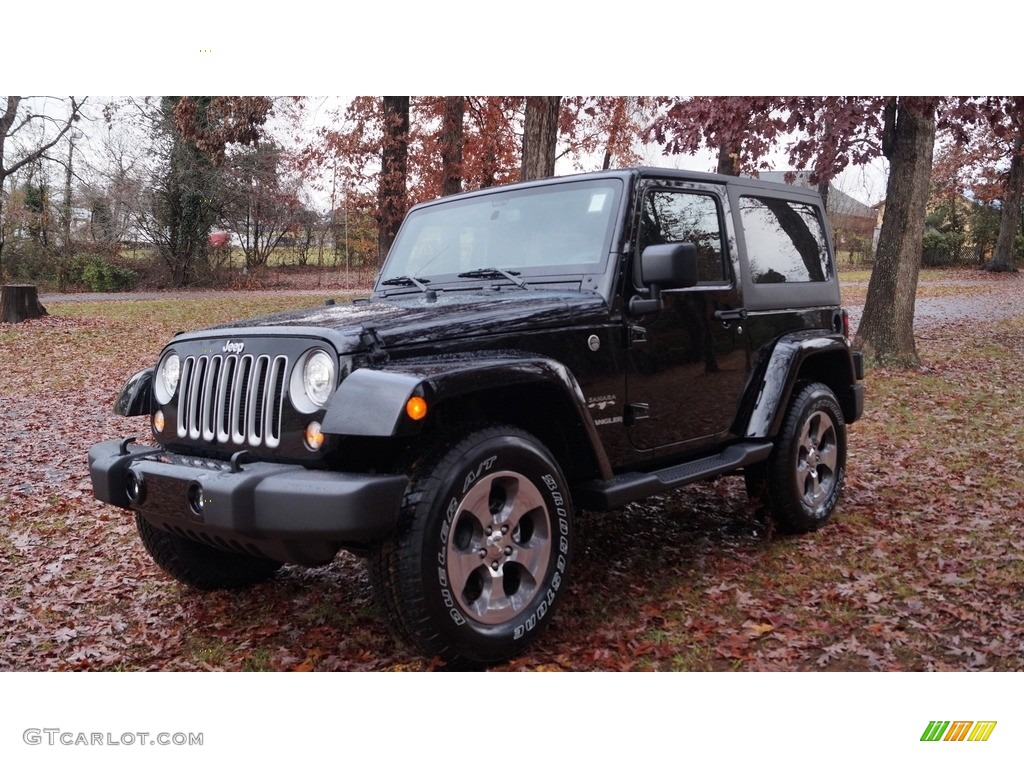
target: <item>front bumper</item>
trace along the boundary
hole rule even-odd
[[[310,564],[328,562],[342,547],[358,547],[381,541],[394,531],[408,480],[405,475],[371,475],[314,470],[295,465],[261,462],[242,464],[177,455],[158,448],[145,448],[114,440],[95,444],[89,451],[90,475],[97,500],[139,512],[154,526],[222,549],[245,552],[283,561]]]

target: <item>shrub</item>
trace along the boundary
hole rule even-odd
[[[96,256],[77,256],[72,260],[71,275],[71,282],[83,285],[93,292],[125,291],[134,288],[137,278],[136,272],[126,265],[113,263]]]
[[[962,233],[952,232],[947,233],[931,232],[924,235],[922,246],[922,265],[928,267],[937,267],[950,266],[961,262],[965,237]]]

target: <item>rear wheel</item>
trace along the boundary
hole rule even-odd
[[[501,661],[519,653],[544,628],[566,587],[573,529],[569,492],[556,462],[544,446],[527,433],[514,427],[492,426],[439,441],[412,466],[398,535],[374,554],[371,567],[380,602],[396,632],[427,656],[443,658],[451,667],[471,667]]]
[[[235,589],[249,586],[269,579],[282,566],[281,562],[244,554],[219,550],[157,528],[149,523],[140,513],[136,511],[136,525],[143,544],[156,563],[170,575],[179,581],[202,590]]]
[[[828,522],[838,502],[845,473],[846,449],[846,428],[841,409],[832,390],[824,384],[813,382],[800,385],[793,395],[773,452],[765,463],[745,470],[748,494],[766,500],[770,512],[780,530],[793,533],[817,530]]]

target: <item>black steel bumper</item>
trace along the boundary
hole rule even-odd
[[[229,462],[183,456],[114,440],[97,443],[89,450],[89,463],[95,498],[104,502],[140,512],[152,525],[226,550],[248,552],[284,561],[311,564],[329,561],[341,547],[371,544],[393,533],[408,480],[405,475],[376,475],[333,472],[275,463],[257,462],[232,466]]]

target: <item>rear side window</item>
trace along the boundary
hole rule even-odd
[[[740,196],[740,212],[746,242],[751,280],[756,284],[824,282],[831,280],[831,268],[824,230],[816,208],[807,204],[768,197]]]

